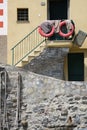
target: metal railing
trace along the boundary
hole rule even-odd
[[[19,42],[11,49],[12,51],[12,65],[16,65],[15,66],[19,63],[31,53],[39,46],[45,41],[45,38],[40,36],[38,32],[38,27],[36,27],[33,31],[26,36]]]
[[[3,71],[0,71],[0,130],[6,130],[4,129],[9,130],[10,130],[9,127],[9,122],[7,112],[8,108],[7,107],[7,84],[6,86],[7,80],[7,73],[4,69]]]

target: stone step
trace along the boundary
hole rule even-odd
[[[39,46],[31,53],[25,58],[24,58],[22,62],[21,62],[16,65],[17,67],[21,67],[27,64],[28,63],[37,56],[41,55],[40,54],[46,46],[45,42]]]

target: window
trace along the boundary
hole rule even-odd
[[[28,8],[21,8],[19,9],[18,7],[17,12],[17,21],[28,21]]]
[[[3,0],[0,0],[0,3],[3,3]]]
[[[3,21],[0,21],[0,28],[3,28]]]

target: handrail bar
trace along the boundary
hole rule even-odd
[[[35,31],[38,27],[38,25],[33,31],[28,34],[20,41],[14,46],[10,49],[12,50],[17,46],[25,39]]]

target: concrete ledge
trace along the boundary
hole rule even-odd
[[[64,40],[60,41],[58,40],[52,41],[48,41],[47,39],[46,43],[47,47],[67,47],[71,48],[73,45],[72,41],[70,40],[66,41]]]

